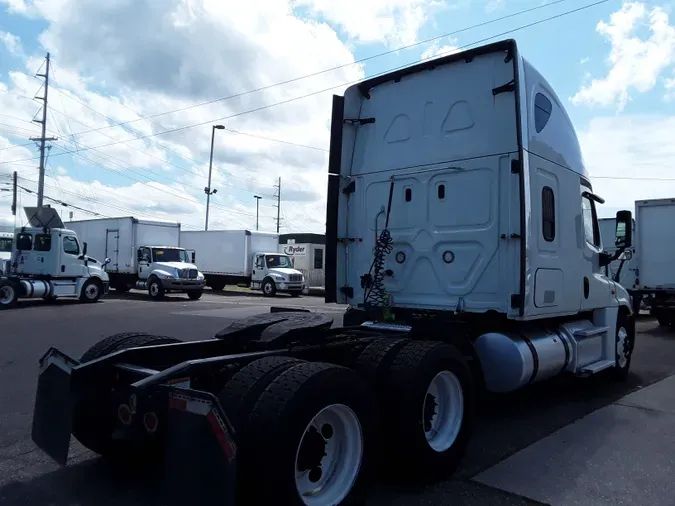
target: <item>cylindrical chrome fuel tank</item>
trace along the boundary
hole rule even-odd
[[[53,293],[53,285],[49,281],[43,280],[35,280],[23,279],[20,281],[24,293],[21,297],[30,298],[49,298]]]
[[[511,392],[530,384],[550,378],[563,372],[569,363],[571,350],[567,338],[553,331],[549,332],[542,330],[535,332],[509,333],[487,333],[479,336],[474,345],[482,367],[486,388],[492,392]]]

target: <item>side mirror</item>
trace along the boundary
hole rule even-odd
[[[83,242],[82,255],[85,256],[87,255],[88,246],[87,242]]]
[[[622,252],[618,259],[621,260],[626,261],[630,261],[632,258],[632,251],[630,250],[624,250],[626,251]]]
[[[631,211],[625,210],[616,212],[615,244],[615,247],[619,249],[631,247],[632,245],[632,215]]]
[[[196,256],[196,252],[193,251],[191,254],[191,263],[195,263]]]
[[[102,267],[104,267],[110,263],[111,261],[111,259],[109,258],[105,258],[104,263],[103,261]]]

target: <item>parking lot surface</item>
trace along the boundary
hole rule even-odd
[[[311,297],[296,299],[278,297],[272,301],[256,296],[206,293],[200,301],[191,301],[183,296],[171,297],[162,302],[148,301],[144,294],[134,292],[118,297],[114,294],[94,305],[67,302],[22,304],[18,308],[0,313],[0,506],[129,506],[157,504],[157,483],[139,480],[138,476],[114,474],[102,461],[74,442],[69,467],[59,469],[29,440],[39,357],[52,345],[75,357],[105,336],[121,332],[140,331],[192,340],[209,338],[234,319],[268,312],[271,304],[295,306],[328,313],[340,323],[343,307],[323,304],[322,299]],[[675,332],[661,329],[649,318],[640,320],[631,376],[626,383],[616,384],[601,378],[548,382],[512,395],[490,398],[482,405],[473,437],[462,467],[452,479],[420,489],[389,483],[386,476],[382,477],[369,501],[369,506],[450,504],[491,506],[541,504],[522,496],[472,479],[525,448],[532,453],[532,445],[566,426],[638,389],[655,383],[675,373]],[[593,488],[594,473],[586,468],[587,487]],[[596,480],[604,479],[600,472]]]

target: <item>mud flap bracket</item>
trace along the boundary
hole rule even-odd
[[[233,438],[234,430],[215,396],[209,393],[195,390],[164,386],[168,403],[165,463],[164,472],[166,499],[169,504],[197,506],[218,504],[234,506],[236,497],[236,465],[237,447]]]

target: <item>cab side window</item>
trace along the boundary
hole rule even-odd
[[[22,233],[17,235],[16,238],[17,250],[24,251],[28,251],[32,250],[33,236],[29,234]]]
[[[587,242],[596,247],[600,248],[600,240],[599,227],[597,221],[597,217],[594,203],[587,196],[582,196],[582,218],[585,238]]]
[[[63,249],[64,253],[72,255],[80,255],[80,250],[79,245],[76,238],[71,236],[63,236]]]
[[[265,266],[264,261],[264,257],[260,255],[256,257],[256,261],[255,262],[256,268],[262,269]]]

